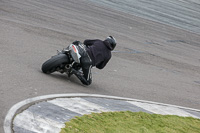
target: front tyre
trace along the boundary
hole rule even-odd
[[[56,55],[51,58],[45,62],[43,63],[42,68],[41,68],[44,73],[48,74],[52,73],[56,71],[58,67],[62,66],[63,64],[67,64],[71,63],[69,61],[69,57],[65,54],[58,54],[60,55]]]

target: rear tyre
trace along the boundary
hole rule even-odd
[[[58,54],[60,55],[56,55],[54,56],[50,59],[43,63],[42,68],[41,68],[44,73],[48,74],[52,73],[56,71],[58,67],[63,66],[63,64],[67,64],[71,63],[69,61],[69,57],[65,54]]]

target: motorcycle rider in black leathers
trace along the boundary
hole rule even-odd
[[[83,73],[80,72],[72,68],[70,74],[70,75],[75,74],[84,85],[89,85],[92,83],[91,68],[94,66],[99,69],[103,69],[111,58],[111,52],[116,46],[116,40],[114,37],[110,36],[109,36],[103,41],[98,39],[92,40],[85,40],[83,44],[84,44],[84,46],[78,41],[73,42],[73,44],[76,44],[79,48],[80,54],[81,56],[80,61]]]

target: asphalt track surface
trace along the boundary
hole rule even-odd
[[[139,99],[200,109],[200,41],[200,35],[180,28],[146,19],[110,8],[85,0],[55,0],[45,0],[41,1],[37,0],[0,0],[0,95],[0,132],[3,131],[3,122],[8,110],[15,104],[25,99],[43,95],[67,93],[81,93],[109,95]],[[92,70],[93,76],[93,83],[89,86],[84,86],[74,76],[69,79],[66,75],[62,75],[58,73],[50,75],[43,74],[40,69],[43,62],[49,58],[55,53],[57,49],[62,49],[75,40],[93,39],[94,38],[104,39],[107,35],[112,35],[116,37],[118,41],[118,46],[113,52],[111,60],[104,70],[99,70],[95,68]],[[200,8],[198,4],[193,8]]]

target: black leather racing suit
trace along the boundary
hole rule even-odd
[[[102,41],[97,39],[95,40],[86,40],[85,39],[84,44],[86,47],[83,48],[82,44],[78,43],[80,54],[81,56],[80,61],[82,68],[83,72],[83,76],[79,71],[73,70],[72,69],[72,73],[76,75],[80,80],[83,84],[88,85],[90,85],[92,82],[91,70],[92,66],[96,66],[99,69],[103,69],[106,65],[110,59],[111,57],[111,48],[110,44],[106,41]]]

